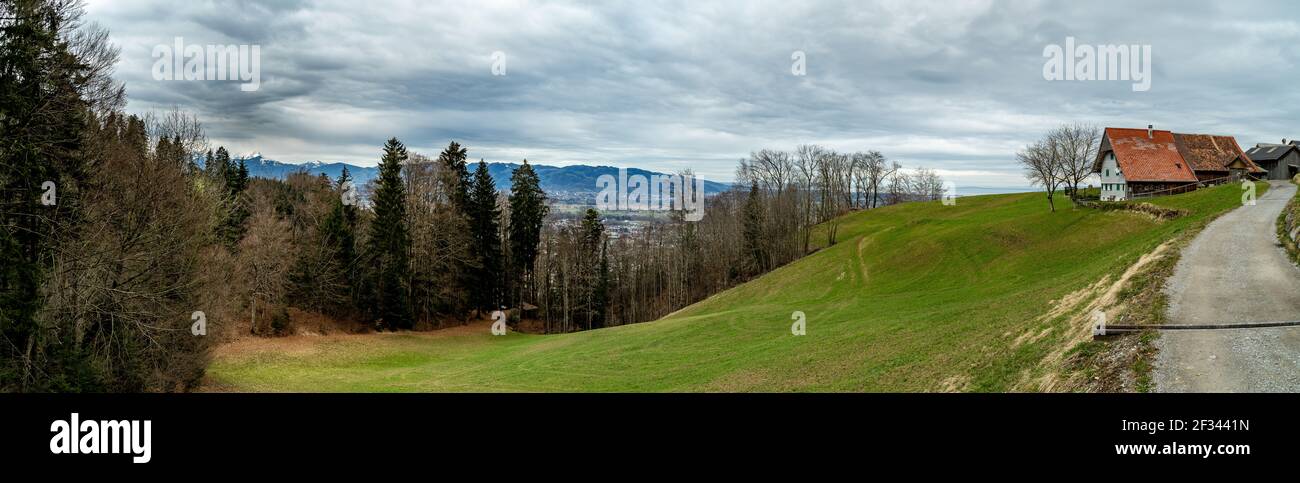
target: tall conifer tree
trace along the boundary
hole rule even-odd
[[[474,247],[479,263],[473,278],[472,300],[476,308],[482,311],[490,311],[499,307],[502,302],[502,272],[503,264],[499,228],[500,210],[497,206],[498,193],[486,163],[482,159],[473,175],[471,188],[469,192],[469,218]]]
[[[541,189],[539,177],[525,159],[522,165],[511,174],[511,193],[509,197],[510,213],[508,232],[512,279],[520,280],[511,291],[514,303],[518,306],[534,287],[533,278],[533,268],[537,257],[543,223],[549,211],[546,201],[546,193]]]
[[[406,215],[406,192],[401,173],[402,166],[409,156],[406,148],[398,139],[392,138],[386,143],[378,174],[377,185],[372,198],[375,216],[371,224],[370,236],[367,249],[369,275],[370,281],[365,285],[368,292],[365,303],[375,318],[381,320],[386,327],[392,329],[408,329],[413,327],[414,322],[408,294],[410,240]]]

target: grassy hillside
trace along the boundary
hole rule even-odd
[[[1086,289],[1121,272],[1165,240],[1239,204],[1241,189],[1232,185],[1154,200],[1155,204],[1190,210],[1190,215],[1161,223],[1139,213],[1069,208],[1051,214],[1041,193],[963,197],[956,206],[916,203],[851,214],[841,219],[840,243],[656,322],[571,334],[490,336],[486,325],[446,332],[314,337],[239,342],[220,351],[209,372],[213,385],[239,391],[925,391],[948,390],[991,391],[1043,389],[1036,381],[1053,367],[1043,361],[1085,338],[1089,327],[1070,313],[1050,312],[1062,300],[1097,297]],[[807,314],[807,336],[793,336],[790,330],[794,310]]]

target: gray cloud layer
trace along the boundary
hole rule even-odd
[[[91,0],[89,18],[109,28],[123,52],[117,75],[126,82],[134,112],[179,105],[200,114],[213,141],[240,153],[257,150],[282,161],[343,161],[372,166],[386,137],[397,136],[419,151],[435,152],[453,138],[468,146],[474,158],[554,164],[598,163],[666,170],[692,168],[711,179],[730,180],[737,159],[756,149],[814,142],[844,150],[877,149],[907,165],[935,168],[961,186],[1017,186],[1026,184],[1012,160],[1015,151],[1055,124],[1074,121],[1236,135],[1243,146],[1300,136],[1300,93],[1292,89],[1300,47],[1300,19],[1289,2],[1139,1],[1105,2],[1008,1],[612,2],[593,5],[562,2],[465,2],[313,0],[246,1]],[[152,49],[179,36],[194,44],[260,44],[263,85],[257,92],[241,92],[236,82],[155,81],[151,75]],[[1151,44],[1154,78],[1149,92],[1132,92],[1131,82],[1048,82],[1042,78],[1044,46],[1063,43],[1068,35],[1085,44]],[[791,76],[791,53],[807,52],[807,76]],[[505,52],[507,75],[492,76],[491,54]]]

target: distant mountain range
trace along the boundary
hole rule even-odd
[[[594,195],[601,190],[596,181],[601,175],[608,174],[618,177],[619,167],[576,165],[561,167],[532,164],[540,180],[542,189],[558,201],[579,201],[586,197],[594,202]],[[362,186],[378,175],[378,168],[357,166],[345,163],[324,163],[317,161],[299,164],[281,162],[266,158],[260,152],[248,156],[235,158],[244,160],[251,176],[272,179],[284,179],[287,175],[301,171],[314,175],[325,174],[337,180],[345,166],[358,186]],[[488,168],[499,190],[509,190],[511,173],[522,164],[493,162],[488,164]],[[705,180],[705,191],[708,196],[720,193],[730,188],[728,184]],[[634,168],[627,168],[628,176],[638,175],[651,176],[663,173]],[[475,166],[471,162],[471,173]]]

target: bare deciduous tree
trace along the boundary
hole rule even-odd
[[[1071,199],[1078,199],[1078,186],[1091,175],[1101,137],[1101,130],[1094,125],[1075,124],[1061,126],[1047,135],[1056,139],[1062,166],[1061,180]]]
[[[942,198],[944,189],[943,186],[943,180],[935,170],[924,168],[918,168],[912,176],[913,184],[913,194],[919,198],[931,200],[938,200]]]
[[[886,180],[896,173],[902,167],[899,163],[893,162],[886,166],[886,159],[879,151],[872,151],[868,153],[866,172],[870,193],[868,200],[868,208],[874,208],[880,205],[880,194]]]
[[[813,207],[814,191],[818,188],[819,164],[824,160],[825,150],[822,146],[803,144],[796,148],[793,162],[798,174],[799,189],[802,193],[802,203],[800,216],[803,242],[802,250],[806,253],[809,249],[811,244],[811,233],[814,222],[813,213]]]
[[[471,248],[472,241],[466,219],[451,206],[451,195],[441,162],[413,152],[402,172],[407,185],[407,214],[411,227],[411,297],[418,319],[428,320],[438,315],[447,315],[463,310],[469,299],[457,283],[461,268],[477,263]]]
[[[289,222],[277,216],[271,207],[264,207],[256,212],[250,220],[248,232],[240,244],[239,262],[243,271],[249,292],[250,330],[256,334],[260,329],[257,316],[260,310],[263,314],[269,313],[269,309],[282,306],[285,302],[285,296],[289,288],[289,274],[293,261],[292,257],[285,255],[292,252],[291,227]]]
[[[1053,198],[1056,190],[1063,181],[1065,168],[1060,155],[1059,139],[1050,135],[1043,139],[1030,145],[1016,154],[1018,162],[1025,170],[1025,175],[1032,185],[1042,186],[1046,189],[1047,197],[1051,211],[1055,211]]]
[[[69,333],[73,348],[86,356],[103,378],[102,389],[129,391],[169,391],[190,389],[203,374],[210,339],[191,335],[191,313],[204,312],[211,328],[227,320],[218,292],[232,266],[222,254],[211,252],[210,221],[216,200],[200,189],[168,153],[149,152],[143,120],[113,116],[90,124],[85,154],[99,161],[92,174],[94,188],[86,191],[81,201],[82,215],[78,229],[59,232],[51,272],[45,288],[48,297],[40,317],[47,326]]]

